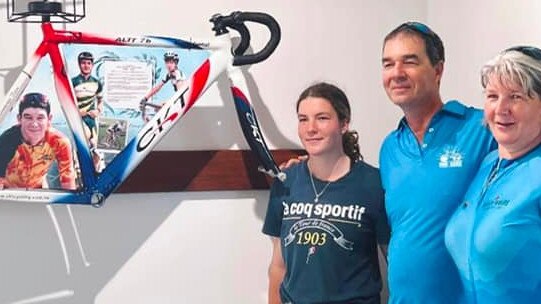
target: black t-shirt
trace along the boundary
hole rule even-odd
[[[16,125],[3,132],[0,136],[0,177],[5,177],[6,173],[7,166],[14,156],[18,146],[22,143],[22,137],[20,125]]]
[[[280,289],[282,301],[298,304],[309,303],[379,303],[381,286],[381,277],[379,269],[377,244],[387,244],[389,240],[389,231],[384,206],[384,195],[380,179],[379,170],[361,161],[352,164],[351,171],[338,180],[330,183],[320,197],[318,203],[314,203],[315,195],[306,161],[287,169],[287,178],[285,182],[275,181],[271,189],[270,199],[263,229],[264,234],[281,238],[282,253],[286,268],[286,273]],[[314,178],[316,192],[321,192],[327,183]]]

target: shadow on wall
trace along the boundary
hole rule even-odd
[[[180,143],[181,149],[185,147],[190,150],[205,149],[216,149],[216,147],[230,147],[236,144],[241,147],[248,147],[242,133],[231,94],[230,82],[224,73],[217,78],[216,85],[219,91],[220,98],[223,102],[223,106],[211,106],[195,107],[190,110],[179,125],[173,128],[162,141]],[[266,142],[271,146],[283,149],[299,149],[300,146],[280,132],[276,122],[278,118],[272,116],[268,108],[272,101],[268,100],[264,102],[254,78],[249,70],[251,66],[242,66],[241,70],[245,79],[251,99],[251,102],[255,109],[260,126],[264,130]],[[235,37],[233,40],[233,45],[238,44],[239,39]],[[247,55],[253,53],[251,46],[247,51]],[[292,111],[294,109],[292,100]],[[186,139],[192,141],[187,143]]]
[[[247,83],[248,88],[252,98],[252,102],[256,110],[256,112],[260,124],[265,131],[266,140],[274,146],[284,149],[286,148],[297,149],[301,148],[298,143],[292,141],[279,131],[276,122],[278,118],[272,116],[268,105],[272,104],[271,99],[264,103],[255,80],[251,73],[248,71],[251,66],[245,66],[241,68]],[[294,111],[294,104],[295,100],[291,100],[291,111]]]
[[[111,280],[123,266],[151,237],[158,237],[153,234],[175,209],[182,207],[182,201],[195,200],[203,203],[216,200],[261,198],[260,194],[252,192],[194,192],[178,194],[116,194],[110,197],[104,206],[98,209],[87,206],[72,206],[77,229],[73,229],[67,206],[55,205],[53,209],[66,245],[64,254],[52,221],[44,205],[17,203],[0,203],[0,240],[2,244],[0,255],[0,303],[54,303],[93,303],[96,296]],[[267,203],[256,201],[256,212],[264,212]],[[66,266],[66,259],[70,265],[68,274]],[[76,230],[80,237],[80,244],[76,236]]]
[[[3,244],[0,256],[0,303],[37,303],[55,299],[53,303],[61,303],[64,298],[69,303],[92,303],[95,296],[120,268],[137,250],[170,213],[178,206],[180,202],[173,202],[154,196],[153,201],[130,200],[128,205],[119,203],[119,196],[114,194],[103,208],[98,209],[87,206],[71,206],[77,229],[73,226],[66,206],[52,206],[58,222],[58,229],[63,236],[65,247],[64,253],[53,221],[47,212],[46,206],[22,203],[0,203],[0,240]],[[77,231],[80,237],[80,244],[76,236]]]

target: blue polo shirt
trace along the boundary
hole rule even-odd
[[[462,292],[458,271],[444,245],[444,230],[449,219],[459,204],[482,160],[495,146],[491,134],[482,123],[483,116],[480,110],[465,106],[457,101],[450,101],[445,104],[441,110],[434,115],[425,134],[423,143],[419,143],[405,120],[402,119],[397,129],[385,139],[380,152],[380,167],[385,196],[385,205],[391,232],[388,256],[388,278],[390,297],[389,303],[415,303],[430,304],[460,303]]]
[[[497,150],[487,156],[461,204],[449,222],[445,235],[446,244],[459,270],[467,294],[467,303],[505,304],[540,303],[541,297],[541,150],[540,146],[516,160],[499,160]]]
[[[378,170],[359,160],[345,176],[329,184],[316,203],[315,198],[306,161],[287,169],[287,178],[284,182],[276,181],[273,184],[263,230],[265,234],[281,239],[281,249],[286,268],[286,273],[280,288],[282,303],[307,304],[323,303],[328,304],[379,304],[382,284],[378,260],[377,244],[388,244],[389,233],[383,201],[383,191]],[[314,178],[315,186],[320,193],[328,183]]]

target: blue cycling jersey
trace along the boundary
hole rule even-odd
[[[447,226],[445,237],[446,244],[458,268],[465,287],[468,303],[507,304],[538,303],[541,299],[541,150],[541,146],[513,161],[499,159],[496,151],[487,156],[464,199]]]
[[[385,202],[391,233],[388,256],[388,278],[390,297],[389,303],[412,303],[433,304],[459,303],[461,299],[462,289],[457,269],[445,247],[444,240],[444,229],[450,217],[457,207],[482,160],[495,146],[490,132],[482,125],[482,112],[471,107],[467,107],[456,101],[450,101],[432,118],[422,143],[419,143],[404,118],[396,129],[386,138],[380,151],[380,167],[385,196]]]

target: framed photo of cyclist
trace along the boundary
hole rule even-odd
[[[42,181],[35,188],[24,184],[15,190],[0,189],[0,200],[101,205],[107,196],[114,192],[173,126],[183,118],[210,86],[217,82],[221,74],[230,80],[230,93],[244,137],[259,162],[259,171],[285,180],[285,175],[277,166],[265,142],[251,102],[247,83],[240,66],[258,63],[268,58],[276,48],[280,40],[280,28],[275,19],[265,13],[247,12],[234,12],[228,15],[214,14],[210,20],[214,36],[207,40],[198,40],[149,35],[137,36],[128,35],[110,36],[53,28],[52,17],[67,18],[69,14],[59,14],[62,5],[57,2],[32,2],[26,14],[11,14],[10,21],[31,22],[33,16],[41,23],[43,38],[7,94],[6,100],[0,100],[0,133],[18,121],[17,105],[20,98],[31,100],[35,103],[41,103],[38,93],[47,96],[51,106],[49,123],[66,136],[69,144],[71,174],[69,179],[65,178],[63,167],[58,168],[60,185],[53,191],[46,191],[50,185]],[[250,45],[250,33],[244,22],[257,23],[265,26],[271,34],[265,46],[257,52],[245,54]],[[1,143],[0,155],[5,154],[8,163],[10,148]],[[234,38],[228,28],[240,34],[241,40],[234,48]],[[112,128],[117,130],[117,134],[107,136],[107,129]],[[39,156],[48,160],[51,156],[44,154]],[[6,172],[0,166],[0,173]]]
[[[40,87],[40,79],[46,78],[46,73],[37,73],[37,77],[22,94],[18,102],[0,124],[0,189],[42,189],[75,190],[80,187],[80,172],[76,157],[71,133],[66,131],[66,121],[61,115],[57,115],[59,111],[58,105],[52,106],[56,100],[56,95]]]
[[[107,152],[112,153],[117,153],[123,149],[127,145],[128,129],[129,124],[128,120],[122,119],[118,119],[106,117],[103,117],[99,119],[97,146],[99,151]]]
[[[59,45],[65,57],[70,83],[81,118],[92,156],[96,173],[100,173],[126,146],[128,142],[136,136],[141,129],[161,108],[165,102],[173,96],[198,66],[208,58],[209,52],[205,50],[187,50],[179,48],[110,46],[90,44],[65,44]],[[128,40],[132,38],[125,37],[117,39]]]

